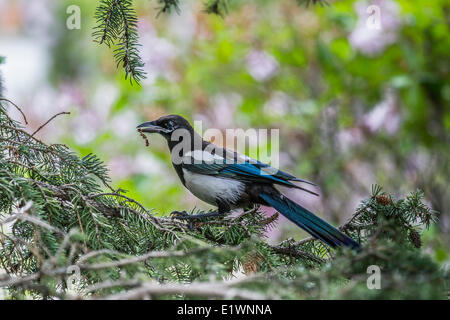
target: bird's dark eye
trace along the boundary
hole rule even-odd
[[[173,129],[175,125],[175,124],[171,119],[166,125],[168,129]]]

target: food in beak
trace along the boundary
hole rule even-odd
[[[141,128],[139,128],[137,129],[141,137],[145,140],[146,144],[146,147],[149,147],[149,141],[146,135],[143,133]]]

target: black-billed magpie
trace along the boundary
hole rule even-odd
[[[310,234],[332,247],[348,246],[355,249],[359,247],[358,243],[300,205],[289,199],[278,191],[274,185],[279,185],[291,188],[296,188],[317,195],[316,193],[292,183],[292,181],[315,185],[309,181],[303,180],[261,162],[217,146],[209,142],[203,140],[186,119],[178,115],[168,115],[153,121],[142,123],[137,127],[140,132],[161,134],[167,141],[171,153],[173,165],[183,185],[198,198],[210,204],[218,207],[217,212],[186,216],[186,218],[196,218],[223,215],[236,208],[245,208],[255,204],[259,204],[273,207],[287,218]]]

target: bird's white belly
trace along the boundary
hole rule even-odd
[[[230,204],[235,204],[240,198],[245,189],[245,185],[242,182],[225,178],[220,178],[213,176],[205,175],[191,172],[183,168],[183,174],[186,187],[198,198],[212,205],[217,205],[217,199],[221,199],[226,201]]]

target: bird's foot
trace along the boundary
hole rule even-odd
[[[192,215],[189,215],[186,211],[182,210],[184,211],[173,211],[170,215],[171,219],[187,220],[188,222],[188,226],[190,231],[194,231],[194,230],[196,226],[194,219],[196,218]]]

